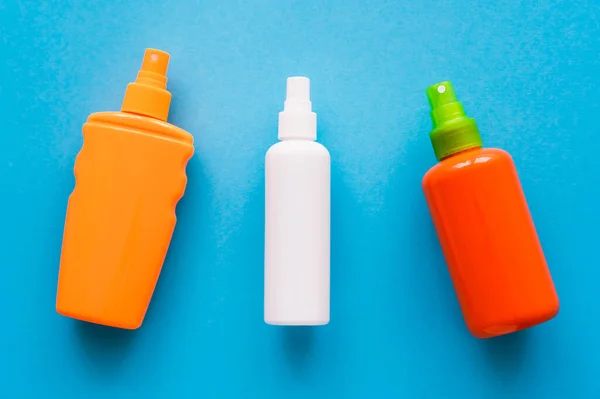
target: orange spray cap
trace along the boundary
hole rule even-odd
[[[138,74],[136,81],[128,84],[121,110],[123,112],[138,114],[158,119],[163,121],[167,121],[171,98],[171,94],[166,89],[167,78],[166,74],[170,57],[168,53],[159,50],[151,49],[146,49],[141,69]]]

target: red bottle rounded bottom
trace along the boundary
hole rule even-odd
[[[559,310],[559,301],[553,301],[543,308],[535,309],[523,312],[510,318],[501,319],[484,325],[475,325],[466,321],[470,332],[476,337],[482,339],[495,337],[508,334],[538,325],[550,320],[558,314]]]

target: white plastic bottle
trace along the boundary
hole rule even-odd
[[[324,146],[316,142],[316,114],[312,111],[310,97],[310,80],[305,77],[290,77],[287,81],[287,94],[283,112],[279,114],[279,142],[272,146],[266,154],[265,233],[265,282],[264,315],[265,323],[277,325],[323,325],[328,323],[330,318],[330,154]]]

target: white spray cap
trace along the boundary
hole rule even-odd
[[[289,77],[287,81],[286,99],[284,105],[284,111],[279,113],[279,129],[278,136],[280,140],[287,139],[301,139],[316,140],[316,115],[312,110],[312,105],[310,99],[310,80],[305,77]]]

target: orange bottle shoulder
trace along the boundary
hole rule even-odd
[[[471,150],[452,156],[441,161],[426,172],[422,181],[423,188],[426,189],[437,182],[462,174],[467,170],[472,171],[480,170],[493,165],[501,163],[512,165],[513,161],[509,153],[501,149],[493,148],[479,148]]]
[[[166,139],[174,140],[186,144],[193,145],[193,136],[186,131],[169,123],[157,119],[131,113],[123,112],[99,112],[90,115],[86,123],[87,124],[107,125],[111,127],[115,126],[130,129],[137,130],[157,135]]]

